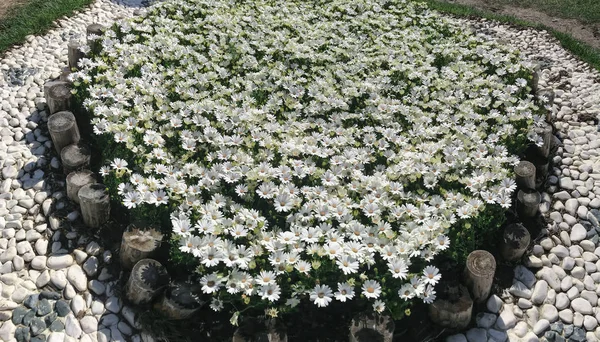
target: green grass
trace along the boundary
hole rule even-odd
[[[52,27],[52,23],[57,19],[66,15],[72,15],[73,11],[81,8],[93,2],[93,0],[32,0],[24,4],[11,9],[2,20],[0,18],[0,55],[13,46],[24,42],[26,36],[42,34]]]
[[[514,16],[500,15],[483,11],[467,6],[442,2],[435,0],[421,0],[429,5],[430,8],[441,12],[454,15],[459,17],[474,18],[479,17],[497,21],[502,23],[525,27],[530,27],[536,29],[546,30],[556,38],[558,39],[564,48],[580,58],[583,61],[589,64],[594,68],[600,71],[600,50],[594,48],[583,42],[577,40],[567,33],[560,32],[542,24],[530,22],[513,17]],[[596,17],[600,16],[599,12],[591,15]],[[537,0],[530,0],[530,2],[537,2]],[[542,2],[546,0],[538,0]],[[514,1],[512,0],[504,0],[507,1]],[[572,2],[576,0],[569,0]]]

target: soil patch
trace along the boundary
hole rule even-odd
[[[4,19],[9,10],[23,4],[27,2],[26,0],[4,0],[0,1],[0,20]]]
[[[578,40],[582,41],[596,49],[600,49],[600,24],[585,24],[576,19],[569,19],[550,16],[543,12],[530,8],[526,8],[503,4],[488,0],[438,0],[443,2],[460,4],[470,6],[480,10],[500,15],[509,15],[519,19],[542,24],[561,32],[569,34]]]

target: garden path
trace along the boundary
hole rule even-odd
[[[118,17],[131,17],[141,1],[99,0],[71,18],[57,20],[57,27],[42,36],[30,36],[25,44],[8,51],[0,61],[0,204],[0,340],[8,342],[17,341],[147,341],[152,339],[136,330],[135,311],[123,304],[114,292],[118,274],[112,270],[111,251],[103,249],[92,233],[86,234],[75,228],[81,220],[77,211],[72,210],[65,193],[64,183],[54,179],[61,172],[60,163],[53,148],[46,128],[47,116],[44,103],[43,86],[47,80],[57,78],[67,61],[67,43],[72,39],[84,39],[86,26],[92,23],[110,24]]]

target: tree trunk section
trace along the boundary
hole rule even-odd
[[[542,157],[547,158],[549,157],[551,147],[553,138],[553,130],[552,126],[548,123],[546,123],[543,128],[537,128],[536,131],[542,138],[543,140],[543,145],[540,147],[538,147],[539,152]]]
[[[97,228],[109,220],[110,212],[110,198],[104,184],[96,183],[84,185],[79,191],[78,194],[83,220],[86,225],[91,228]]]
[[[273,342],[287,342],[288,340],[287,334],[284,327],[274,319],[270,319],[264,322],[254,318],[248,318],[242,326],[235,330],[232,342],[252,342],[256,341]]]
[[[516,183],[519,188],[524,189],[535,189],[535,182],[536,168],[531,162],[527,161],[522,161],[514,167],[514,171],[516,176]]]
[[[165,316],[175,320],[186,319],[200,309],[204,302],[199,299],[202,294],[200,285],[187,282],[172,282],[167,288],[154,307]]]
[[[88,46],[89,46],[91,51],[96,53],[100,51],[102,46],[101,44],[101,40],[99,39],[90,39],[90,35],[94,35],[99,37],[103,35],[103,34],[106,29],[103,25],[97,24],[90,24],[92,25],[88,25],[86,29],[87,39]]]
[[[467,287],[470,291],[472,295],[474,303],[479,304],[484,302],[489,296],[494,277],[496,266],[496,261],[492,254],[483,250],[475,250],[468,255],[464,272],[464,281]]]
[[[77,42],[73,41],[71,41],[68,45],[68,64],[69,68],[74,69],[78,69],[78,62],[84,57],[84,53],[80,50],[80,46]]]
[[[349,342],[364,342],[373,341],[392,342],[395,325],[390,316],[373,312],[363,312],[354,317],[350,325],[349,332]]]
[[[80,203],[78,195],[79,190],[84,186],[88,184],[96,183],[95,175],[92,171],[88,170],[84,170],[80,171],[76,171],[69,173],[66,179],[67,194],[68,198],[76,203]]]
[[[170,278],[165,267],[161,265],[158,261],[151,259],[142,259],[134,266],[125,287],[126,295],[130,302],[138,305],[151,303],[150,302],[169,284]]]
[[[467,288],[462,285],[458,285],[456,291],[459,295],[456,300],[438,299],[428,306],[429,318],[435,323],[443,327],[452,329],[461,330],[467,327],[471,321],[473,305],[473,301]]]
[[[72,112],[66,111],[62,111],[50,116],[47,124],[50,135],[55,148],[58,154],[60,154],[62,149],[67,146],[74,143],[78,143],[80,139],[80,132],[79,132],[75,117]]]
[[[519,259],[523,256],[529,245],[531,237],[529,232],[523,225],[518,223],[508,225],[504,230],[502,243],[501,248],[501,254],[504,259],[508,261],[515,261]]]
[[[133,225],[129,225],[123,234],[120,249],[120,259],[122,267],[128,270],[133,268],[133,266],[139,261],[151,257],[158,248],[160,246],[163,235],[157,230],[153,228],[145,230],[138,229]]]
[[[49,86],[46,93],[46,102],[48,106],[50,115],[62,111],[69,111],[71,106],[71,98],[72,96],[70,86],[69,88],[68,83],[60,81],[56,83]]]
[[[530,218],[535,216],[539,210],[539,205],[541,202],[541,197],[540,193],[534,190],[528,189],[523,189],[518,191],[517,196],[517,212],[520,218]]]
[[[89,169],[91,154],[91,152],[88,146],[79,142],[80,143],[68,145],[62,149],[60,154],[64,172],[66,174],[76,171],[84,169]]]

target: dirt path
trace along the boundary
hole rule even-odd
[[[536,23],[540,23],[557,30],[571,35],[575,38],[588,44],[596,49],[600,49],[600,24],[586,25],[575,19],[567,19],[552,17],[540,11],[534,9],[517,7],[513,6],[500,4],[490,0],[439,0],[445,2],[466,5],[476,8],[480,10],[490,12],[501,15],[510,15],[523,20]]]
[[[26,0],[0,0],[0,20],[3,19],[8,10],[20,4],[22,4],[26,2]]]

